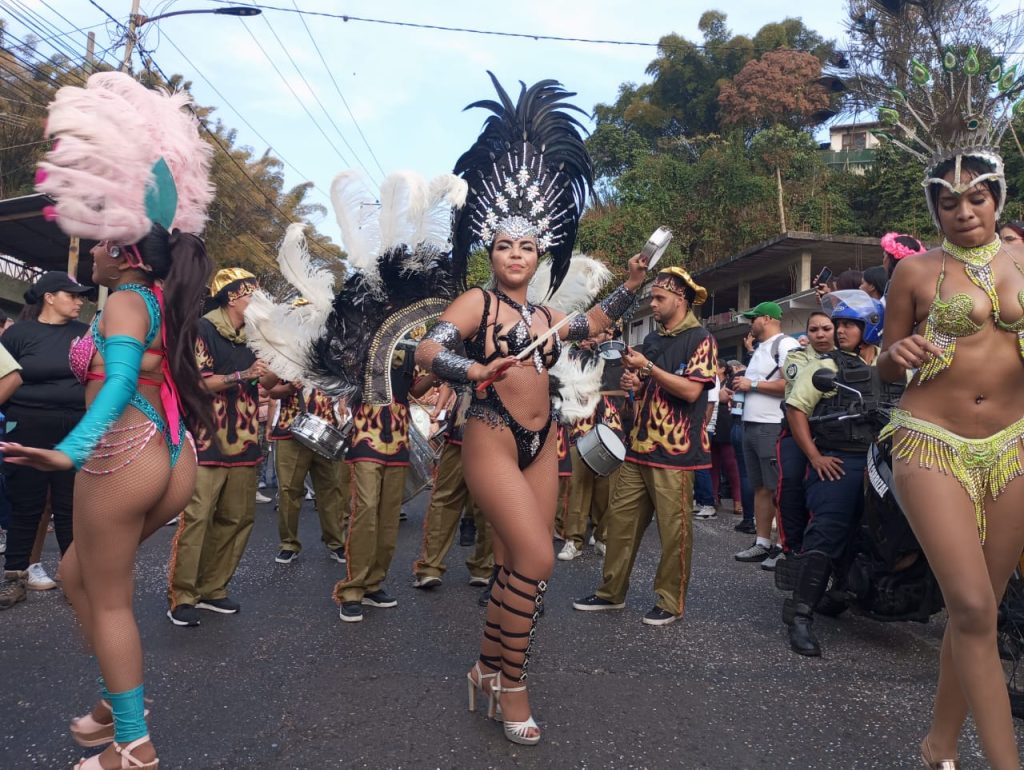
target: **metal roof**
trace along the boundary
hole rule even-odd
[[[67,270],[70,239],[54,222],[47,221],[42,214],[42,209],[55,203],[50,197],[42,194],[33,194],[0,201],[0,253],[17,258],[27,265],[44,270]],[[96,242],[82,240],[77,275],[79,282],[90,283],[92,261],[89,251]]]

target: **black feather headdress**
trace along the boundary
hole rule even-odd
[[[464,274],[471,249],[478,245],[488,246],[500,232],[518,238],[535,236],[540,253],[549,252],[552,262],[550,293],[555,292],[567,273],[588,190],[593,190],[593,165],[581,136],[582,124],[567,111],[584,112],[565,100],[575,95],[553,80],[543,80],[528,88],[523,82],[515,104],[493,74],[489,72],[499,100],[482,100],[469,105],[466,110],[479,107],[492,111],[475,143],[458,159],[453,172],[463,177],[469,185],[467,204],[457,219],[453,237],[453,257],[457,271]]]

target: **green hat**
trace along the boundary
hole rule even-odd
[[[766,301],[760,303],[752,309],[741,314],[744,318],[753,319],[764,316],[768,316],[776,320],[782,320],[782,308],[775,302]]]

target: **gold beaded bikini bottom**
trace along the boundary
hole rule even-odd
[[[893,443],[892,458],[909,463],[916,456],[920,467],[929,469],[935,468],[948,475],[952,474],[966,491],[974,506],[979,536],[983,544],[986,538],[986,517],[984,504],[986,496],[996,499],[1013,479],[1024,474],[1019,446],[1024,440],[1024,417],[991,436],[978,439],[962,437],[934,424],[914,417],[907,410],[893,409],[889,423],[880,434],[879,440],[894,437],[898,430],[904,431]]]

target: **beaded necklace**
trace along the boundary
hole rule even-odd
[[[533,304],[528,301],[524,304],[519,303],[504,293],[501,289],[495,288],[495,294],[500,301],[508,305],[517,311],[522,318],[525,324],[525,337],[531,337],[533,314],[536,308]],[[544,370],[543,359],[539,347],[534,349],[532,356],[533,363],[538,373],[542,373]]]

